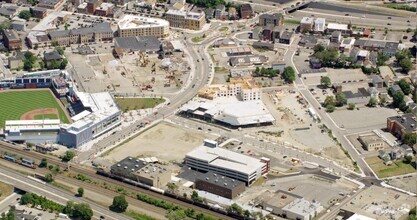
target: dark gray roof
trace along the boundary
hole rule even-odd
[[[15,14],[16,12],[15,10],[11,10],[5,7],[1,7],[3,8],[0,8],[0,14],[4,16],[11,16]]]
[[[141,37],[138,36],[134,37],[116,37],[114,41],[115,47],[116,48],[120,48],[124,50],[140,51],[144,52],[145,51],[151,51],[155,52],[160,50],[160,48],[161,42],[154,36],[143,36]]]
[[[82,35],[96,33],[106,33],[113,32],[109,23],[105,22],[101,23],[98,23],[94,24],[90,27],[75,29],[74,29],[70,31],[70,35]]]
[[[280,39],[289,40],[290,40],[293,34],[293,32],[285,31],[284,31],[281,36]]]
[[[62,57],[58,52],[54,50],[55,51],[49,52],[44,53],[44,59],[47,61],[55,60],[59,60],[63,58]]]
[[[380,76],[378,75],[374,75],[376,74],[372,75],[371,76],[374,84],[375,83],[383,83],[384,82]]]
[[[24,56],[24,53],[27,51],[23,52],[21,51],[19,52],[14,56],[8,58],[8,60],[22,60]]]
[[[250,4],[243,4],[242,6],[241,4],[240,10],[252,10],[252,8]]]
[[[352,91],[345,91],[343,92],[345,95],[347,99],[353,98],[368,97],[370,96],[370,93],[364,88],[359,88],[357,93],[353,93]]]
[[[359,47],[362,48],[365,44],[367,40],[363,39],[357,39],[359,40],[355,40],[354,45],[355,47]]]
[[[339,37],[341,34],[341,32],[339,31],[334,31],[331,36],[334,37]]]
[[[392,94],[393,93],[397,91],[402,91],[401,87],[398,85],[393,85],[390,90]]]
[[[367,40],[364,45],[364,46],[368,47],[372,47],[383,48],[385,47],[386,43],[385,41],[369,40]]]
[[[221,175],[209,171],[209,172],[202,174],[195,179],[197,180],[207,182],[229,189],[233,189],[239,186],[244,185],[245,185],[245,183],[238,180],[234,179]]]
[[[32,7],[31,10],[36,11],[40,11],[43,12],[48,10],[46,8],[38,7]]]
[[[275,13],[273,14],[263,14],[259,16],[259,19],[280,19],[284,16],[280,13]]]
[[[397,121],[397,123],[401,124],[405,129],[405,132],[408,133],[415,132],[416,130],[416,118],[413,113],[409,113],[401,116],[400,115],[396,116],[389,117],[390,120]]]
[[[315,36],[311,35],[303,35],[300,41],[300,43],[305,44],[316,44],[317,42],[317,38]]]
[[[125,177],[132,176],[131,174],[136,171],[141,169],[141,168],[145,167],[147,163],[136,158],[128,157],[126,157],[126,158],[119,162],[111,166],[111,173],[123,176]]]
[[[10,40],[18,40],[20,39],[16,31],[11,29],[4,29],[3,31],[5,36]]]
[[[50,40],[48,36],[46,35],[40,35],[36,36],[36,39],[40,42],[45,42]]]
[[[259,62],[256,62],[257,64],[260,63],[264,64],[265,63],[268,61],[268,57],[264,55],[254,55],[250,56],[236,57],[231,57],[230,59],[230,63],[234,66],[242,63],[243,64],[247,64],[256,63],[252,61],[254,58],[258,58]]]
[[[49,35],[51,38],[60,37],[64,37],[69,36],[70,30],[60,30],[58,31],[54,31],[49,33]]]

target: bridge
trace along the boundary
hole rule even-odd
[[[310,3],[314,1],[306,1],[302,0],[304,1],[299,1],[294,4],[290,5],[289,7],[285,8],[284,9],[285,14],[289,14],[295,12],[295,11],[307,8]]]

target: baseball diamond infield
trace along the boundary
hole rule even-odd
[[[4,125],[6,120],[20,120],[49,119],[57,119],[59,118],[62,123],[70,123],[69,116],[65,110],[65,108],[62,104],[49,89],[23,89],[21,90],[8,90],[0,92],[0,103],[2,103],[0,109],[0,127],[4,127]]]

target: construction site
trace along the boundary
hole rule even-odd
[[[149,54],[138,52],[127,53],[119,58],[115,58],[111,52],[84,56],[75,54],[70,57],[71,63],[77,63],[76,69],[78,73],[80,68],[85,70],[86,74],[79,74],[83,77],[80,80],[85,87],[95,87],[98,82],[106,87],[101,89],[114,92],[116,94],[141,94],[146,95],[147,92],[152,93],[171,93],[179,91],[188,78],[190,72],[190,68],[186,59],[186,55],[182,53],[177,53],[166,56],[162,59],[156,54]],[[90,82],[93,85],[89,86]]]

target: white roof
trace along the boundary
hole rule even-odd
[[[174,49],[177,50],[182,50],[184,46],[179,40],[175,40],[171,41],[171,43]]]
[[[329,23],[327,27],[328,29],[337,30],[348,30],[348,25],[346,24],[330,23]]]
[[[34,27],[33,26],[32,31],[47,31],[59,29],[56,26],[56,20],[58,17],[62,17],[67,16],[72,14],[70,12],[62,11],[57,11],[59,12],[54,12],[50,13],[44,18]]]
[[[357,213],[353,215],[346,220],[374,220],[376,219],[372,218],[358,214]]]
[[[60,126],[60,120],[7,120],[5,123],[5,131],[14,132],[18,132],[24,130],[59,130]]]
[[[181,10],[170,9],[165,13],[169,15],[169,14],[174,15],[186,17],[187,19],[198,20],[203,16],[205,16],[205,13],[203,12],[199,13],[195,12],[189,12]]]
[[[324,24],[325,22],[325,18],[318,18],[315,20],[315,24],[316,23]]]
[[[77,121],[81,119],[90,114],[91,114],[91,112],[86,110],[85,110],[80,113],[76,115],[71,118],[73,121]]]
[[[158,27],[169,26],[169,22],[163,19],[138,16],[132,15],[125,15],[118,23],[118,27],[121,29],[134,29],[141,28],[154,27]]]
[[[217,147],[209,147],[202,145],[198,147],[187,153],[186,157],[189,157],[208,162],[211,166],[215,166],[223,169],[227,169],[235,171],[240,173],[251,174],[262,168],[265,165],[258,159],[241,154],[223,148]]]
[[[302,18],[300,23],[303,24],[311,24],[313,21],[314,20],[310,17],[304,17]]]
[[[240,126],[261,123],[266,123],[275,121],[274,117],[270,114],[266,107],[261,100],[257,100],[239,101],[233,97],[219,97],[213,100],[192,101],[186,104],[181,107],[181,111],[192,111],[196,113],[195,110],[199,108],[207,110],[201,113],[205,114],[209,114],[215,119],[234,126]]]
[[[364,57],[368,56],[369,52],[370,51],[364,50],[360,50],[358,54],[358,56]]]

